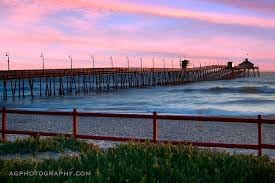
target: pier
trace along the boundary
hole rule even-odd
[[[87,94],[99,91],[105,91],[122,88],[147,87],[184,84],[186,83],[203,81],[231,79],[249,76],[256,76],[256,73],[247,75],[249,69],[244,68],[242,67],[228,68],[228,66],[218,65],[207,66],[194,68],[87,68],[65,69],[52,69],[30,70],[18,70],[0,71],[0,78],[3,90],[3,100],[7,100],[8,96],[14,99],[29,96],[33,97],[38,96],[57,96],[72,95]]]

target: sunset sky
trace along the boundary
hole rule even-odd
[[[114,57],[114,66],[127,67],[126,56],[130,58],[130,66],[140,66],[139,58],[143,58],[144,66],[152,67],[152,58],[156,59],[155,64],[161,67],[165,58],[166,67],[171,67],[171,60],[174,59],[174,65],[178,64],[180,58],[187,58],[196,66],[210,63],[224,63],[229,60],[238,63],[247,56],[264,70],[275,70],[275,0],[169,0],[62,0],[45,0],[41,1],[25,0],[0,0],[0,69],[5,70],[7,66],[5,53],[9,51],[11,69],[38,69],[42,67],[42,62],[40,56],[43,52],[46,63],[46,68],[70,68],[69,54],[73,59],[73,67],[91,67],[91,56],[95,57],[97,67],[110,67],[110,56]]]

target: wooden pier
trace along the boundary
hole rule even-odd
[[[241,68],[234,69],[219,65],[214,65],[202,67],[184,69],[180,68],[104,68],[89,68],[67,69],[28,70],[18,70],[0,71],[0,78],[3,90],[3,100],[7,100],[9,96],[14,99],[29,96],[33,97],[38,96],[58,96],[71,95],[88,94],[93,92],[124,88],[161,86],[168,85],[175,85],[193,82],[215,80],[232,79],[245,76],[246,70]]]

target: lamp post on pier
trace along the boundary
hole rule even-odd
[[[93,56],[91,56],[93,65],[93,68],[95,68],[95,60]]]
[[[167,67],[165,65],[165,59],[162,59],[163,63],[163,68]]]
[[[72,62],[72,56],[69,56],[70,61],[71,65],[71,71],[73,66],[72,67],[73,62],[72,64],[73,60]]]
[[[174,59],[172,57],[171,63],[171,67],[174,68]]]
[[[9,54],[10,53],[6,52],[7,61],[8,65],[8,72],[10,69],[10,61]]]
[[[155,66],[154,56],[152,59],[153,70]]]
[[[141,56],[140,60],[141,66],[141,71],[143,67],[143,60]]]
[[[127,55],[126,59],[128,68],[129,71],[129,57]]]
[[[42,63],[43,73],[45,69],[45,62],[43,53],[41,53],[41,56],[40,56],[42,60]]]
[[[110,59],[111,63],[111,67],[113,68],[113,59],[111,55]]]

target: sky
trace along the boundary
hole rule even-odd
[[[127,67],[127,56],[131,67],[139,67],[141,58],[145,67],[152,67],[153,58],[157,67],[173,67],[179,67],[179,60],[184,58],[191,60],[191,66],[195,66],[211,64],[223,64],[229,61],[234,61],[236,65],[247,57],[263,70],[275,71],[275,0],[167,0],[45,0],[41,1],[27,0],[0,0],[0,70],[7,70],[7,60],[6,53],[9,54],[11,69],[42,69],[42,63],[41,53],[43,53],[46,68],[70,68],[70,55],[73,60],[73,68],[92,67],[92,57],[95,57],[95,67],[111,67],[111,56],[115,67]]]

